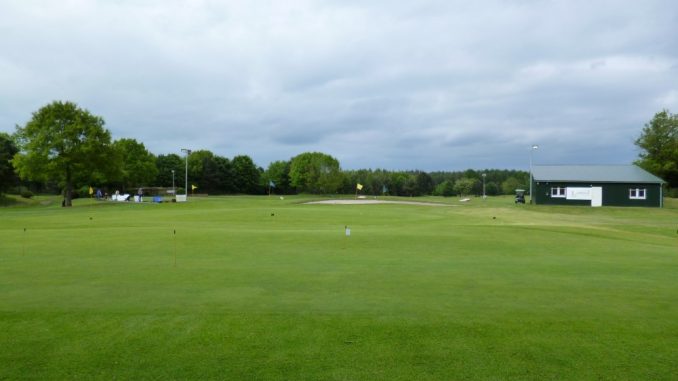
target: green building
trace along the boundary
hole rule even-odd
[[[665,181],[634,165],[598,166],[532,166],[532,177],[533,203],[538,204],[561,205],[612,206],[628,206],[663,207],[662,185]]]

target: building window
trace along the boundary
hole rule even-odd
[[[565,198],[566,196],[566,188],[562,187],[553,187],[555,188],[551,188],[551,197],[558,198]]]
[[[633,189],[629,189],[629,198],[632,199],[641,200],[645,200],[646,198],[646,189],[642,188],[631,188]]]

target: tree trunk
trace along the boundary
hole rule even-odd
[[[66,174],[66,182],[64,206],[69,207],[73,206],[72,205],[72,178],[71,171],[70,167],[67,167]]]

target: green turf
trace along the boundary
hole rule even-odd
[[[360,380],[675,380],[678,374],[678,202],[669,199],[665,209],[515,206],[510,198],[475,199],[468,203],[432,197],[423,200],[447,202],[456,206],[438,207],[403,205],[303,205],[309,197],[208,197],[181,204],[123,204],[76,200],[74,208],[60,208],[58,199],[44,197],[0,209],[0,379],[95,379]],[[345,224],[353,229],[350,238],[344,235]]]

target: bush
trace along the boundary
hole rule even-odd
[[[90,186],[86,185],[84,185],[77,189],[73,189],[72,194],[72,199],[81,198],[89,198],[94,196],[89,194],[89,190]]]
[[[678,188],[668,188],[665,195],[668,197],[673,198],[678,198]]]
[[[477,181],[477,180],[469,178],[461,178],[456,180],[453,187],[453,191],[461,196],[470,194],[473,188]]]
[[[22,192],[28,189],[24,186],[20,185],[19,186],[13,187],[9,189],[7,193],[10,194],[17,195],[21,195]]]
[[[29,199],[33,197],[34,193],[24,186],[19,186],[12,188],[10,193],[13,194],[19,195],[23,198]]]
[[[435,188],[434,193],[434,194],[438,196],[449,197],[454,196],[454,185],[452,181],[446,180],[445,181],[441,183]]]
[[[514,194],[516,189],[525,189],[529,187],[529,184],[524,184],[520,182],[521,181],[514,177],[508,177],[501,185],[501,187],[502,193],[507,195]]]
[[[500,189],[496,182],[488,182],[486,185],[486,195],[491,196],[495,196],[499,194],[500,193]]]

